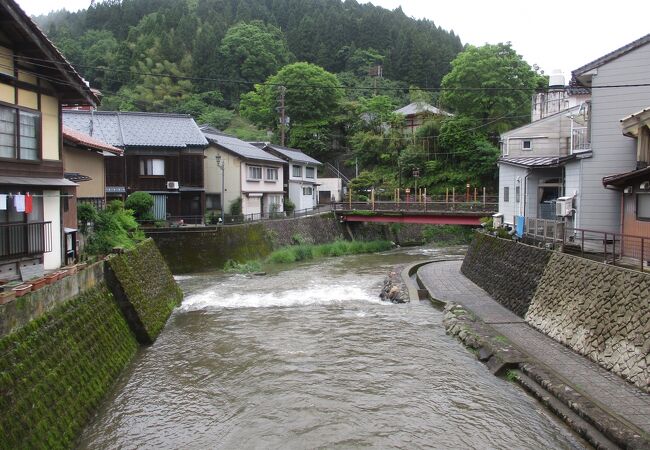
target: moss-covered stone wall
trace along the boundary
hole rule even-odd
[[[269,221],[206,229],[187,228],[149,231],[148,235],[153,238],[173,273],[187,273],[221,269],[228,260],[243,262],[265,257],[278,247],[292,244],[294,238],[318,244],[344,238],[342,228],[333,214],[325,214],[287,220]]]
[[[174,308],[181,303],[183,296],[182,291],[175,281],[167,265],[153,240],[148,239],[133,249],[111,257],[108,261],[107,280],[124,314],[141,344],[152,344],[165,324]]]
[[[136,352],[137,342],[126,321],[106,284],[102,283],[39,317],[17,331],[0,339],[0,449],[42,448],[70,448],[74,440],[116,378]]]

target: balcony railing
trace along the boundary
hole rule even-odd
[[[12,223],[0,224],[0,259],[6,259],[39,255],[45,253],[52,251],[52,222],[34,222],[32,223]]]
[[[589,150],[591,148],[589,132],[588,131],[588,127],[574,127],[571,132],[571,153]]]

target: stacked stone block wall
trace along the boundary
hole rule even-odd
[[[470,246],[461,268],[463,274],[486,291],[497,301],[521,317],[525,316],[544,270],[551,256],[549,251],[486,235],[482,233],[477,233]]]
[[[650,275],[559,253],[553,253],[535,292],[526,317],[527,322],[541,331],[633,383],[646,391],[650,392]]]

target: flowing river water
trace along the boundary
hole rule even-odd
[[[445,334],[441,313],[426,302],[398,305],[381,302],[378,297],[384,278],[393,265],[462,252],[463,248],[412,248],[377,254],[327,259],[272,270],[264,277],[211,273],[177,277],[186,294],[183,305],[174,312],[155,345],[142,350],[122,376],[79,441],[80,448],[247,449],[357,448],[362,447],[387,448],[566,449],[583,448],[584,443],[516,385],[495,376],[457,341]]]

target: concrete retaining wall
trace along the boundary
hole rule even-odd
[[[463,273],[497,300],[519,315],[523,316],[530,325],[631,382],[650,393],[650,274],[632,271],[626,269],[481,234],[477,234],[469,249],[462,266]]]
[[[495,238],[478,232],[469,248],[461,269],[462,273],[475,283],[481,287],[500,303],[521,317],[525,316],[540,279],[551,255],[549,251],[507,240]]]

